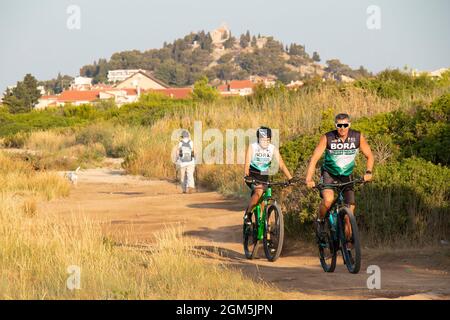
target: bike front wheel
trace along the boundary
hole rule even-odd
[[[321,235],[318,230],[316,231],[318,238],[319,256],[320,262],[322,267],[325,272],[334,272],[336,266],[337,254],[337,247],[335,239],[334,241],[334,236],[328,218],[324,221],[323,230],[320,230]],[[317,225],[317,230],[319,228]]]
[[[251,259],[254,257],[257,245],[258,239],[258,227],[257,218],[255,213],[251,214],[250,224],[246,224],[246,221],[244,221],[243,226],[243,240],[244,252],[247,259]]]
[[[268,260],[273,262],[277,260],[281,254],[284,238],[284,222],[282,213],[277,203],[272,203],[267,207],[266,221],[263,242],[265,254]]]
[[[359,272],[361,264],[361,253],[359,231],[355,217],[352,213],[348,208],[344,208],[340,211],[341,223],[341,227],[340,229],[342,233],[341,237],[341,245],[343,258],[346,266],[349,272],[353,274],[357,274]],[[348,216],[350,222],[352,234],[349,240],[346,239],[345,231],[345,216]]]

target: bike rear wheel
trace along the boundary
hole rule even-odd
[[[361,261],[361,253],[359,231],[355,217],[352,213],[348,208],[343,208],[340,212],[341,227],[340,229],[342,233],[341,237],[341,243],[342,253],[345,264],[347,268],[350,273],[355,274],[360,271]],[[347,241],[345,234],[345,216],[349,216],[352,232],[352,237]]]
[[[282,213],[277,203],[272,203],[267,207],[266,221],[263,242],[265,254],[268,260],[272,262],[277,260],[281,254],[284,238],[284,222]]]
[[[328,217],[324,222],[323,229],[323,233],[321,237],[323,241],[319,241],[318,245],[319,249],[319,256],[320,262],[322,267],[325,272],[334,272],[336,266],[337,254],[337,246],[333,236],[333,235]]]
[[[251,259],[254,257],[256,250],[258,240],[257,235],[258,237],[258,226],[256,214],[253,212],[251,215],[251,224],[247,225],[244,220],[243,229],[243,240],[244,252],[247,259]]]

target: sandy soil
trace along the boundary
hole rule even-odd
[[[249,277],[268,282],[288,293],[294,299],[300,298],[315,299],[378,299],[391,298],[408,299],[450,299],[450,247],[446,246],[422,249],[397,250],[399,251],[363,248],[362,268],[359,274],[355,275],[348,273],[339,255],[336,271],[330,274],[324,273],[320,266],[315,247],[305,244],[286,241],[281,258],[272,264],[263,257],[263,249],[259,250],[261,258],[249,261],[243,254],[241,230],[242,216],[244,205],[241,201],[227,199],[215,192],[202,191],[192,194],[182,194],[179,185],[167,181],[151,180],[125,175],[121,169],[88,169],[80,172],[78,183],[72,190],[68,198],[39,204],[38,209],[41,214],[52,212],[62,217],[69,214],[83,214],[91,218],[105,223],[105,232],[114,237],[121,237],[125,232],[129,239],[144,244],[150,244],[154,239],[154,233],[168,226],[182,225],[186,236],[195,237],[198,241],[200,248],[209,253],[205,256],[213,263],[219,261],[240,270]],[[369,276],[366,272],[368,265],[378,265],[381,269],[381,289],[368,290],[366,282]]]

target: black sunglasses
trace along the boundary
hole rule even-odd
[[[344,123],[342,124],[336,124],[336,128],[345,128],[349,127],[350,124],[348,123]]]

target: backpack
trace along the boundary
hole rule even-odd
[[[179,156],[181,160],[181,162],[188,162],[192,161],[194,154],[190,144],[191,141],[190,140],[187,142],[181,142],[180,152]]]

